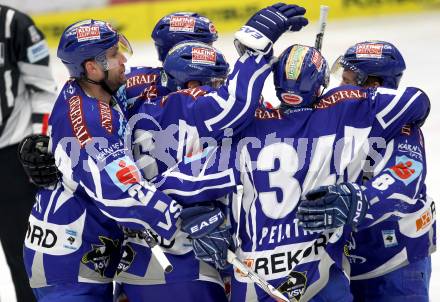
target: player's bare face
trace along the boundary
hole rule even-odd
[[[355,72],[350,70],[344,70],[342,74],[342,80],[340,85],[357,85],[357,76]]]
[[[106,81],[108,86],[112,89],[116,89],[115,90],[125,83],[126,79],[125,72],[125,64],[127,60],[123,54],[119,51],[117,47],[111,47],[107,52],[107,61],[111,63],[111,67],[108,71],[108,76]]]

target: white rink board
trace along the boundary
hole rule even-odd
[[[422,88],[429,96],[431,100],[431,114],[422,129],[425,135],[428,169],[427,182],[428,194],[434,198],[439,206],[440,194],[440,177],[435,174],[435,167],[440,167],[440,87],[439,83],[440,63],[439,51],[440,47],[440,12],[407,16],[385,17],[333,22],[328,23],[323,43],[323,54],[331,63],[351,45],[357,42],[375,39],[385,40],[393,43],[400,49],[406,61],[407,69],[402,79],[401,86],[414,86]],[[279,53],[288,46],[295,43],[313,45],[317,28],[317,23],[309,25],[303,32],[285,34],[275,46],[275,55]],[[137,43],[133,45],[135,53],[127,64],[131,65],[157,66],[159,63],[156,58],[155,48],[150,40],[143,43]],[[11,300],[12,292],[11,281],[4,259],[0,259],[0,302],[16,302]],[[432,258],[433,264],[431,283],[431,301],[440,301],[440,287],[434,285],[440,284],[440,253],[435,253]],[[227,35],[220,38],[215,44],[226,56],[232,63],[237,57],[232,43],[233,35]],[[61,87],[67,77],[67,72],[58,60],[54,56],[52,59],[55,76]],[[273,89],[272,79],[269,75],[264,93],[265,100],[276,99]],[[338,85],[334,81],[331,85]],[[55,54],[56,49],[51,52]],[[4,257],[1,252],[0,257]]]

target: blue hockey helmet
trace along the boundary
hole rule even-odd
[[[151,36],[155,43],[158,54],[159,60],[163,62],[169,50],[175,45],[180,42],[188,40],[195,40],[210,44],[217,40],[218,36],[217,31],[211,21],[207,18],[196,13],[190,12],[177,12],[165,16],[158,21],[154,28]]]
[[[104,71],[114,68],[118,63],[113,60],[106,57],[106,51],[113,47],[118,47],[118,49],[126,58],[132,54],[132,49],[127,39],[112,28],[109,23],[102,21],[89,19],[89,20],[80,21],[73,24],[66,28],[62,35],[58,46],[57,55],[67,68],[71,77],[80,78],[85,76],[85,72],[83,63],[88,60],[96,60],[102,66]]]
[[[381,86],[388,88],[397,89],[401,78],[406,67],[404,59],[398,49],[391,43],[383,41],[365,41],[352,46],[346,51],[344,55],[340,56],[332,66],[332,73],[337,73],[341,70],[350,70],[356,73],[356,84],[361,86],[364,85],[369,76],[375,76],[382,80]]]
[[[173,91],[183,89],[188,82],[194,80],[199,81],[202,85],[206,85],[214,87],[218,87],[227,77],[229,70],[229,65],[220,51],[210,45],[197,41],[185,41],[178,44],[171,49],[165,59],[163,67],[164,70],[162,80],[163,84]]]
[[[328,85],[329,81],[329,71],[327,63],[325,59],[318,50],[312,47],[295,44],[287,48],[280,56],[278,62],[273,66],[274,78],[274,83],[277,96],[283,105],[289,106],[306,107],[310,106],[315,102],[317,98]]]

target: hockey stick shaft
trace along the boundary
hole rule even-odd
[[[325,30],[327,22],[328,14],[329,7],[325,5],[321,5],[320,8],[320,9],[319,30],[317,35],[316,36],[315,44],[315,48],[321,51],[322,47],[322,43]]]
[[[250,279],[269,295],[277,301],[289,302],[289,300],[279,291],[253,271],[247,266],[239,260],[235,253],[228,249],[227,261],[235,267],[240,270],[241,273]]]
[[[172,271],[173,270],[173,266],[172,265],[169,261],[162,249],[158,244],[157,242],[149,230],[144,230],[143,233],[145,237],[144,239],[150,248],[153,254],[165,272],[168,273]]]

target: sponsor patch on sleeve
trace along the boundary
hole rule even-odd
[[[122,190],[120,191],[126,191],[134,184],[140,182],[141,176],[139,171],[135,164],[128,156],[125,156],[120,158],[113,161],[105,167],[106,172],[110,177],[114,184]]]
[[[33,43],[35,43],[41,40],[42,37],[41,36],[38,32],[35,26],[36,25],[32,25],[28,27],[28,29],[29,35],[32,42]]]
[[[392,167],[388,169],[395,178],[401,181],[406,185],[410,184],[412,182],[419,177],[423,170],[423,164],[418,161],[404,155],[396,157],[396,164]]]
[[[28,47],[27,50],[27,56],[28,60],[30,63],[34,63],[40,61],[40,60],[49,56],[49,50],[45,40],[41,40],[41,41]]]

